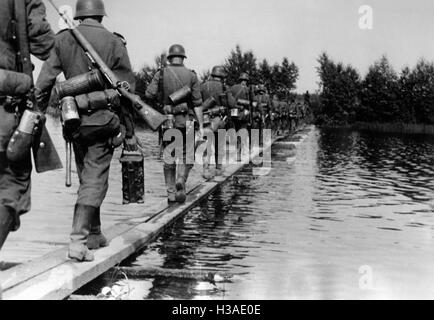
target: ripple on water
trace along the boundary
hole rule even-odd
[[[350,130],[316,130],[298,147],[296,157],[287,162],[293,151],[284,147],[273,147],[273,163],[270,175],[252,178],[252,167],[247,167],[228,183],[220,188],[161,236],[130,264],[141,266],[190,270],[206,270],[234,275],[230,281],[214,284],[192,279],[181,279],[174,277],[158,277],[141,279],[142,295],[136,293],[135,297],[147,299],[256,299],[327,298],[361,299],[370,298],[403,298],[434,297],[434,257],[432,253],[434,222],[434,138],[425,136],[402,136],[364,133]],[[360,271],[363,266],[372,268],[375,278],[375,290],[365,291],[359,288]],[[150,152],[157,157],[157,148]]]

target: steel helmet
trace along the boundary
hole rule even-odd
[[[224,78],[226,77],[226,73],[223,67],[221,66],[214,66],[211,73],[212,76],[220,78]]]
[[[107,16],[105,9],[104,2],[101,0],[77,0],[76,6],[76,10],[75,14],[74,19],[79,19],[84,17],[97,16]]]
[[[168,57],[169,59],[173,57],[180,57],[187,58],[185,52],[185,50],[183,46],[178,44],[173,44],[169,49]]]
[[[246,73],[242,73],[239,78],[240,81],[249,81],[250,79],[248,74]]]

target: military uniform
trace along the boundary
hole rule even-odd
[[[249,115],[245,112],[250,110],[249,109],[238,104],[236,106],[239,110],[239,117],[232,117],[232,121],[236,130],[238,131],[242,129],[247,129],[249,124]],[[230,88],[230,91],[235,100],[236,101],[243,100],[250,101],[250,94],[249,87],[241,83],[235,85]]]
[[[223,107],[225,111],[220,114],[214,117],[221,117],[221,120],[230,113],[230,108],[235,107],[235,100],[231,93],[228,90],[221,79],[213,77],[201,84],[201,90],[202,100],[205,101],[212,97],[217,103],[218,107]],[[225,141],[219,141],[218,136],[218,130],[214,131],[214,142],[216,170],[220,172],[222,163],[221,164],[222,159],[219,159],[219,150],[223,150],[224,145]],[[204,164],[204,176],[206,179],[211,178],[212,175],[209,172],[209,155],[207,155]],[[223,129],[227,128],[227,122],[221,122],[218,128],[219,129]],[[225,98],[222,102],[221,96],[225,94]]]
[[[272,101],[272,109],[271,111],[272,115],[271,119],[272,123],[272,128],[274,128],[274,132],[277,134],[279,133],[280,119],[280,101],[275,98]]]
[[[179,129],[182,133],[184,141],[183,146],[182,159],[178,159],[178,164],[164,162],[164,172],[168,195],[169,202],[185,202],[185,184],[188,178],[189,173],[194,164],[187,161],[187,153],[194,152],[194,150],[187,150],[188,145],[194,147],[194,143],[187,143],[186,139],[188,130],[195,128],[187,128],[187,122],[193,120],[195,116],[194,109],[200,107],[202,104],[199,81],[195,72],[186,68],[182,63],[176,64],[174,63],[159,70],[154,76],[145,93],[146,98],[151,101],[158,101],[165,106],[171,106],[169,111],[165,113],[174,115],[174,128]],[[186,86],[191,90],[191,94],[174,107],[169,96]],[[173,141],[163,141],[163,147],[165,150],[164,160],[170,157],[166,152],[166,147],[170,145]]]
[[[79,227],[74,227],[71,236],[72,243],[77,242],[79,237],[81,243],[87,240],[86,219],[90,219],[91,230],[90,235],[97,235],[101,234],[100,223],[100,207],[107,193],[110,164],[114,150],[109,136],[93,141],[85,141],[81,139],[74,139],[73,144],[76,162],[80,183],[74,217],[74,226],[83,225]],[[36,86],[43,92],[51,92],[58,76],[62,71],[67,79],[86,73],[94,68],[70,30],[65,30],[56,35],[55,46],[50,57],[44,64]],[[124,39],[118,35],[110,32],[99,22],[94,19],[85,19],[77,28],[91,44],[102,59],[121,81],[127,81],[131,86],[131,90],[134,90],[134,77]],[[127,106],[128,101],[121,101],[121,105],[118,110],[114,110],[126,129],[126,138],[134,136],[134,130],[132,114]],[[93,117],[91,112],[81,114],[82,121],[92,119],[93,125],[100,126],[106,125],[108,117],[114,114],[107,108],[101,111],[97,117]],[[88,245],[89,248],[94,249],[99,245]],[[100,246],[106,245],[103,239]]]
[[[14,96],[14,92],[0,92],[0,248],[1,248],[10,230],[16,231],[19,227],[19,216],[29,211],[31,203],[31,174],[32,168],[30,154],[23,160],[18,163],[11,163],[6,156],[6,151],[10,138],[17,127],[23,110],[22,105],[9,105],[7,96]],[[46,14],[44,4],[39,0],[20,0],[25,2],[28,14],[28,23],[27,27],[31,54],[42,60],[46,60],[54,44],[54,34],[45,18]],[[16,58],[17,50],[11,31],[14,12],[14,0],[2,0],[0,7],[0,69],[16,71],[18,67]]]
[[[271,124],[270,120],[272,107],[272,104],[270,96],[266,93],[264,92],[260,92],[259,94],[255,96],[255,99],[254,99],[257,104],[257,111],[262,119],[260,122],[260,129],[271,128]]]
[[[281,129],[283,133],[288,130],[288,113],[289,105],[286,101],[282,101],[280,105],[280,109],[281,125]]]

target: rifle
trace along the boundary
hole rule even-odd
[[[119,94],[132,102],[134,109],[138,114],[148,125],[152,130],[156,131],[167,119],[166,117],[155,110],[147,104],[137,95],[129,91],[130,89],[130,84],[126,81],[120,81],[114,73],[106,64],[89,42],[77,28],[75,24],[66,13],[61,12],[52,0],[48,0],[53,7],[63,20],[72,32],[75,39],[82,48],[90,61],[103,75],[112,89],[116,90]]]
[[[27,13],[25,0],[14,0],[14,12],[15,18],[13,32],[14,32],[13,39],[15,40],[17,52],[17,71],[28,75],[31,79],[31,86],[32,88],[27,97],[28,103],[27,108],[32,114],[33,119],[36,119],[34,125],[39,127],[39,134],[29,134],[21,132],[18,129],[14,134],[14,140],[8,149],[8,152],[14,155],[14,158],[19,159],[28,153],[31,145],[33,154],[36,172],[41,173],[48,171],[60,169],[63,167],[58,154],[48,132],[45,127],[45,118],[38,107],[35,92],[33,74],[33,64],[31,63],[30,50],[27,27]]]

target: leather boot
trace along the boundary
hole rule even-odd
[[[88,249],[87,244],[92,219],[96,212],[97,208],[90,206],[78,204],[75,207],[73,222],[72,232],[70,238],[71,240],[69,248],[69,258],[74,259],[80,262],[87,261],[93,261],[94,257],[93,253]]]
[[[14,219],[8,208],[4,206],[0,206],[0,249],[1,249],[7,237],[11,230]]]
[[[168,198],[168,203],[171,204],[176,202],[176,195],[175,197],[176,190],[175,186],[176,178],[176,166],[165,166],[164,169],[165,183],[166,183]]]
[[[202,175],[205,180],[210,180],[214,178],[214,176],[210,169],[210,165],[208,164],[204,164],[203,169],[203,173]]]
[[[109,242],[102,232],[101,229],[100,208],[97,208],[95,213],[92,218],[91,223],[90,233],[87,241],[87,245],[88,249],[93,250],[95,250],[99,248],[107,247],[109,244]]]
[[[222,165],[216,165],[215,172],[215,176],[221,176],[223,174],[223,170]]]
[[[183,164],[179,164],[178,167],[177,172],[178,176],[176,182],[176,201],[180,203],[184,203],[186,200],[186,182],[188,178],[190,170],[191,170],[192,166]]]

